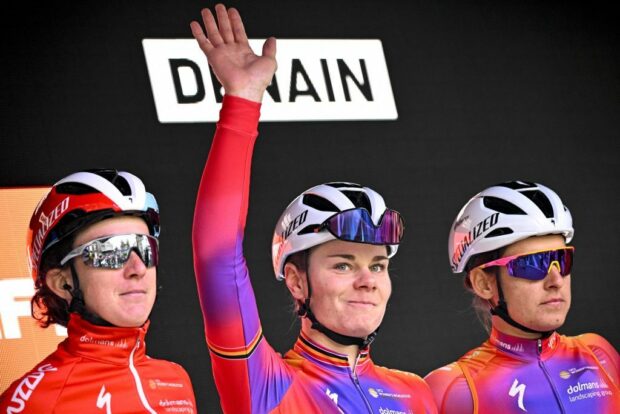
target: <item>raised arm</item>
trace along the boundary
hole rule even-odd
[[[196,21],[191,23],[192,32],[225,90],[225,94],[220,117],[199,188],[194,216],[193,233],[194,267],[214,376],[224,412],[268,412],[275,406],[288,387],[289,378],[285,364],[263,339],[257,308],[242,248],[244,228],[247,214],[252,153],[257,131],[261,98],[275,71],[275,41],[272,37],[265,42],[262,56],[255,55],[250,48],[241,19],[237,11],[219,4],[215,7],[218,23],[209,9],[201,11],[207,35]]]

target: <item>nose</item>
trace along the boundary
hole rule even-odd
[[[564,282],[564,276],[561,275],[560,270],[560,266],[557,261],[553,261],[549,266],[548,273],[545,279],[545,284],[547,288],[556,287],[561,287]]]
[[[377,283],[376,276],[370,269],[366,268],[361,268],[359,271],[355,280],[355,287],[358,289],[364,289],[373,290],[377,288]]]
[[[125,277],[129,278],[133,277],[137,277],[141,278],[146,274],[147,268],[143,261],[135,251],[132,251],[130,254],[128,259],[123,268]]]

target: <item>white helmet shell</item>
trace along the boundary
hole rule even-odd
[[[339,212],[362,207],[368,210],[374,223],[378,225],[386,209],[385,203],[381,195],[369,188],[354,183],[340,182],[333,182],[315,186],[305,191],[289,204],[278,220],[274,232],[272,244],[272,259],[275,276],[279,280],[284,280],[284,266],[288,257],[293,254],[336,239],[329,231],[316,232],[315,229],[331,217]],[[389,245],[388,256],[392,257],[397,251],[398,245]]]
[[[571,214],[558,195],[551,189],[541,184],[522,181],[514,181],[500,184],[487,188],[470,199],[461,210],[454,221],[449,234],[448,249],[450,263],[453,273],[460,273],[464,271],[470,258],[477,254],[493,251],[529,237],[553,234],[560,234],[564,236],[566,243],[570,242],[574,234]]]

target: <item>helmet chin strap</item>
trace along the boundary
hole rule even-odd
[[[63,285],[63,289],[68,291],[72,298],[69,305],[69,312],[76,313],[82,316],[86,320],[93,324],[103,326],[113,326],[113,325],[99,316],[91,312],[86,309],[83,294],[79,286],[79,280],[72,260],[70,266],[73,284],[73,287],[66,283]]]
[[[366,350],[375,339],[379,329],[379,327],[376,329],[365,338],[356,337],[344,335],[331,330],[320,323],[312,311],[310,306],[311,290],[310,278],[308,269],[307,273],[308,292],[308,296],[303,303],[300,301],[298,312],[299,317],[307,317],[312,323],[311,328],[319,331],[335,342],[342,345],[348,346],[353,345],[357,345],[360,350]]]
[[[543,338],[549,337],[554,331],[540,331],[529,328],[515,321],[509,314],[507,306],[501,285],[499,274],[496,274],[496,278],[497,282],[499,299],[497,306],[491,307],[490,312],[492,315],[497,316],[509,324],[523,331],[530,333],[541,334]]]

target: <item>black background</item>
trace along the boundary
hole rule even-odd
[[[542,182],[559,192],[575,219],[577,256],[573,274],[573,305],[562,333],[598,332],[620,347],[617,259],[620,246],[618,176],[620,165],[618,138],[620,101],[618,10],[601,2],[475,1],[438,1],[416,2],[354,0],[350,1],[235,1],[251,38],[381,38],[399,113],[398,121],[280,122],[262,124],[254,158],[250,206],[245,245],[266,337],[279,352],[287,351],[298,331],[285,286],[274,280],[270,262],[270,241],[275,221],[285,206],[304,189],[325,181],[346,180],[365,184],[381,192],[390,206],[402,212],[408,224],[405,239],[391,269],[394,291],[379,338],[372,349],[376,363],[424,374],[453,360],[486,338],[475,317],[459,278],[449,273],[446,238],[453,219],[467,199],[483,188],[503,180],[522,179]],[[196,190],[214,129],[214,123],[164,124],[158,123],[141,42],[143,38],[190,38],[189,22],[199,17],[200,8],[214,4],[195,1],[139,1],[61,2],[29,7],[15,3],[13,11],[4,10],[2,29],[0,186],[48,185],[75,170],[109,166],[137,173],[158,199],[162,213],[160,281],[163,287],[154,310],[148,344],[149,355],[180,362],[192,377],[200,412],[218,412],[219,404],[211,373],[194,282],[190,232]]]

